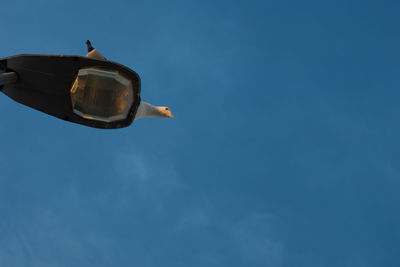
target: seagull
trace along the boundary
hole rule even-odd
[[[89,40],[86,41],[88,52],[86,56],[86,57],[99,60],[106,60],[98,50],[94,48]]]
[[[136,120],[137,119],[147,117],[173,118],[174,116],[171,112],[169,108],[165,106],[155,106],[149,103],[142,101],[141,101],[138,108],[134,119]],[[98,50],[94,48],[89,40],[86,41],[87,47],[88,52],[86,56],[86,57],[99,60],[106,60],[102,55],[99,50]]]

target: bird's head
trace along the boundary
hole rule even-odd
[[[166,118],[174,118],[174,114],[173,116],[169,108],[167,107],[157,107],[158,110],[161,116],[161,117]]]

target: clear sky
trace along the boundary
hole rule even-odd
[[[400,60],[400,1],[311,1],[268,0],[260,1],[83,1],[15,0],[1,2],[1,58],[21,54],[50,54],[85,55],[87,38],[109,59],[123,64],[138,72],[142,80],[142,99],[157,105],[168,105],[175,115],[175,119],[142,119],[123,129],[105,131],[65,122],[16,103],[3,94],[0,98],[0,140],[0,266],[67,267],[75,266],[200,267],[322,267],[400,267]]]

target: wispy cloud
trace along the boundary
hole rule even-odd
[[[168,199],[176,192],[184,188],[184,184],[177,169],[172,162],[163,158],[159,155],[148,154],[144,151],[135,150],[135,153],[121,153],[116,155],[114,165],[117,181],[114,181],[117,187],[115,196],[121,207],[133,205],[138,202],[146,202],[155,211],[160,214],[164,212],[164,206]]]
[[[139,151],[136,153],[128,153],[116,155],[115,162],[115,169],[121,178],[125,178],[124,181],[139,184],[164,186],[170,189],[182,186],[182,184],[177,171],[172,162],[166,160],[160,156],[151,155],[151,156],[142,153]]]
[[[197,228],[199,227],[204,228],[210,226],[210,215],[208,214],[203,210],[193,210],[191,211],[190,211],[185,214],[178,220],[174,229],[175,232],[181,232],[183,231],[192,229],[193,227]]]
[[[73,193],[68,189],[58,196],[58,200],[52,199],[41,207],[35,206],[31,211],[24,214],[9,214],[12,218],[5,218],[0,227],[0,266],[13,266],[17,267],[32,266],[85,266],[89,265],[104,266],[108,266],[111,260],[110,257],[115,251],[115,242],[106,234],[93,227],[94,215],[83,223],[84,219],[79,213],[90,213],[90,211],[80,207],[85,200],[83,198],[75,199],[79,194]],[[58,204],[65,206],[67,201],[72,206],[65,209],[59,209]],[[77,229],[76,225],[80,225]]]
[[[276,238],[276,236],[273,231],[277,223],[277,218],[272,215],[264,213],[252,213],[232,225],[231,230],[233,241],[239,252],[244,263],[248,266],[255,266],[277,267],[281,266],[284,252],[284,245],[282,241]]]

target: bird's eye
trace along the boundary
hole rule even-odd
[[[169,108],[166,108],[166,110],[169,110]]]

